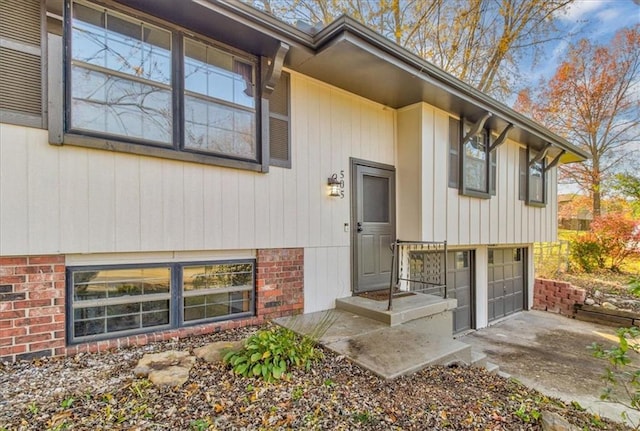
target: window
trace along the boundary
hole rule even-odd
[[[461,121],[450,118],[449,127],[449,187],[458,188],[461,194],[473,197],[488,198],[496,193],[497,157],[495,151],[490,152],[489,130],[484,129],[477,135],[471,138],[463,144],[462,141],[471,128],[471,124],[463,121],[464,127],[460,127]]]
[[[263,146],[286,140],[284,154],[274,153],[276,160],[288,159],[289,79],[282,79],[276,89],[287,103],[273,103],[276,111],[264,112],[260,111],[259,58],[200,36],[188,35],[161,22],[153,22],[82,1],[69,1],[70,17],[65,24],[65,35],[70,54],[65,72],[64,143],[95,147],[267,172],[269,160],[263,160]],[[259,132],[263,120],[273,124],[275,118],[285,123],[284,129],[277,123],[272,125],[273,137],[267,131]]]
[[[525,201],[527,205],[538,206],[544,206],[546,203],[546,177],[545,172],[546,162],[544,157],[540,161],[530,162],[535,159],[537,154],[527,149],[521,148],[519,155],[520,159],[519,178],[519,199]]]
[[[68,340],[73,343],[109,338],[156,330],[172,328],[198,323],[254,315],[254,261],[236,261],[232,262],[220,262],[165,264],[142,266],[133,265],[98,267],[86,267],[68,268],[68,287],[67,322]]]

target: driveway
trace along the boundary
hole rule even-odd
[[[604,387],[602,377],[607,363],[603,360],[594,358],[587,348],[594,342],[609,346],[616,344],[615,328],[576,320],[555,314],[537,311],[527,311],[506,319],[492,326],[471,333],[458,339],[473,346],[474,350],[484,352],[488,357],[489,361],[499,365],[500,369],[520,381],[527,386],[538,390],[545,395],[559,398],[567,402],[576,401],[594,413],[619,421],[625,408],[617,404],[603,402],[598,398]],[[635,424],[640,420],[640,414],[632,410],[627,410]]]

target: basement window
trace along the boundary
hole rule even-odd
[[[68,267],[67,272],[68,288],[67,315],[67,338],[70,344],[118,337],[159,330],[176,328],[193,324],[224,320],[254,315],[255,289],[255,262],[251,260],[233,261],[182,263],[147,265],[98,266],[94,267]]]

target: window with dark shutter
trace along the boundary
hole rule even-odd
[[[459,157],[460,135],[460,121],[450,117],[449,120],[449,187],[458,189],[459,185]]]
[[[35,127],[44,127],[43,117],[43,76],[42,69],[43,47],[42,39],[44,16],[44,10],[42,2],[38,0],[3,0],[0,4],[0,77],[0,121],[10,123]]]
[[[527,150],[524,148],[520,148],[519,151],[519,200],[525,201],[527,196],[526,197],[527,184],[526,186],[527,178],[528,163],[527,160]]]
[[[283,71],[279,81],[270,97],[269,104],[269,139],[270,165],[291,168],[290,122],[290,75]]]
[[[490,152],[490,193],[492,196],[496,196],[497,178],[497,149]]]

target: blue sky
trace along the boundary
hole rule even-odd
[[[587,38],[599,44],[607,44],[613,36],[619,29],[640,23],[640,0],[578,0],[563,14],[558,16],[559,24],[568,36],[561,40],[548,43],[542,60],[532,67],[528,65],[520,70],[529,77],[529,84],[537,84],[541,77],[548,78],[553,75],[558,65],[563,61],[569,45],[583,38]]]

